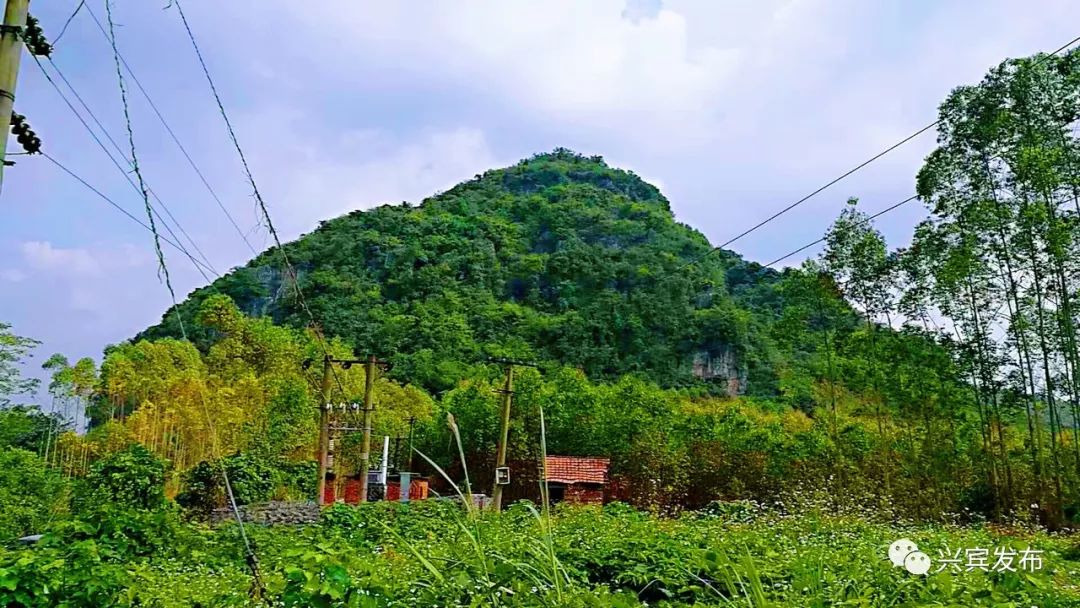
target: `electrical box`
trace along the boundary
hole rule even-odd
[[[497,485],[508,485],[510,482],[510,471],[509,467],[497,467],[495,470],[495,481]]]

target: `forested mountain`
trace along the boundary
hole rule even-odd
[[[664,386],[683,386],[703,381],[713,393],[774,394],[777,390],[774,345],[767,330],[782,308],[777,273],[725,251],[702,257],[711,247],[701,233],[676,221],[663,194],[633,173],[611,168],[599,157],[588,158],[561,149],[482,174],[418,205],[388,205],[324,221],[317,230],[285,246],[290,259],[297,266],[305,299],[326,333],[344,338],[360,352],[373,352],[394,362],[394,375],[437,392],[452,388],[474,364],[494,354],[582,368],[593,379],[611,379],[627,373],[640,373]],[[195,291],[179,310],[190,321],[202,300],[212,293],[226,293],[248,314],[270,316],[275,322],[301,326],[309,322],[290,290],[283,286],[280,258],[272,249],[206,288]],[[175,314],[169,312],[140,338],[179,337]]]

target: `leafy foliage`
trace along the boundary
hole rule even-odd
[[[445,501],[330,508],[316,527],[248,530],[263,559],[271,604],[303,606],[589,606],[1078,605],[1071,539],[1042,532],[1080,521],[1080,349],[1076,328],[1080,241],[1080,52],[1002,62],[978,86],[960,87],[941,104],[939,144],[919,173],[918,189],[930,212],[907,249],[892,250],[854,198],[840,214],[819,258],[777,273],[710,247],[702,235],[676,222],[662,194],[632,174],[562,149],[478,177],[419,204],[382,207],[337,218],[287,246],[310,305],[330,338],[324,346],[268,252],[196,293],[132,342],[109,348],[101,367],[56,355],[45,363],[61,414],[50,419],[31,407],[2,409],[0,440],[41,453],[5,448],[12,472],[0,479],[0,506],[15,505],[0,522],[12,534],[43,524],[32,509],[53,502],[64,477],[76,478],[75,515],[54,523],[41,547],[0,553],[0,601],[6,605],[248,605],[248,584],[235,527],[212,531],[180,522],[165,493],[197,512],[222,504],[222,473],[228,470],[240,502],[313,495],[315,425],[321,406],[357,401],[368,379],[375,388],[375,434],[409,438],[435,468],[489,487],[504,371],[483,361],[490,355],[535,360],[539,367],[516,370],[510,433],[511,498],[539,496],[537,463],[547,453],[610,457],[612,497],[629,502],[593,509],[517,506],[501,514],[477,514]],[[904,535],[929,548],[1034,544],[1046,552],[1047,572],[950,573],[914,579],[884,563],[883,546]],[[0,400],[27,389],[13,366],[34,344],[0,324]],[[326,395],[320,366],[323,357],[350,358],[372,352],[394,363],[391,374],[367,379],[361,366],[336,369]],[[358,445],[350,438],[336,444],[338,466],[355,471]],[[32,483],[45,490],[25,498],[10,490]],[[190,328],[191,342],[176,339],[178,317]],[[92,429],[80,434],[83,411]]]
[[[0,447],[15,447],[36,452],[42,449],[51,436],[57,429],[64,430],[66,424],[57,413],[45,413],[37,406],[17,405],[0,408]]]
[[[127,448],[109,455],[96,462],[82,481],[76,500],[78,507],[85,510],[111,504],[134,510],[157,510],[165,504],[164,483],[165,463],[139,444],[132,444]]]
[[[389,205],[324,222],[318,230],[286,246],[290,258],[303,269],[301,283],[308,303],[328,334],[340,336],[360,349],[389,357],[395,365],[393,375],[437,393],[451,388],[487,355],[543,360],[584,369],[592,378],[610,378],[637,371],[666,386],[690,383],[694,355],[752,350],[753,315],[735,323],[732,316],[738,309],[724,285],[728,272],[766,282],[776,276],[726,253],[681,268],[710,247],[701,234],[675,222],[666,198],[635,175],[608,167],[599,157],[587,158],[558,149],[506,169],[491,171],[416,206]],[[202,301],[221,293],[229,295],[242,311],[299,327],[308,322],[281,284],[274,252],[267,252],[205,289],[197,290],[180,308],[183,317],[194,317]],[[176,336],[173,313],[140,337]],[[203,331],[195,339],[202,347],[213,342],[213,332]],[[715,391],[728,391],[726,378],[715,382]]]
[[[40,343],[35,339],[19,336],[13,333],[9,324],[0,322],[0,408],[5,407],[11,403],[11,398],[18,395],[32,393],[36,388],[38,383],[36,379],[24,378],[17,367],[17,363],[25,358],[32,349]]]
[[[705,512],[664,520],[617,503],[602,508],[560,507],[548,518],[524,503],[458,526],[446,525],[464,516],[450,503],[435,501],[405,505],[386,503],[330,508],[321,524],[305,527],[250,528],[253,540],[259,547],[269,606],[498,606],[508,608],[550,606],[626,608],[645,606],[738,605],[760,607],[860,605],[1073,606],[1079,598],[1071,582],[1077,568],[1059,537],[978,526],[921,528],[832,515],[829,503],[807,504],[799,515],[786,515],[781,507],[745,502],[719,505]],[[254,604],[232,527],[211,533],[178,523],[165,512],[136,519],[119,517],[128,530],[122,534],[87,524],[46,540],[43,546],[0,553],[0,603],[11,606],[187,606],[192,605],[241,606]],[[1002,573],[954,572],[947,567],[926,577],[914,577],[884,558],[887,545],[901,536],[910,538],[931,555],[964,547],[1031,549],[1042,551],[1042,569]],[[161,532],[167,543],[124,544],[136,529]],[[199,556],[178,567],[177,554]],[[545,553],[549,531],[552,553]]]
[[[0,452],[0,541],[38,532],[51,520],[64,514],[65,510],[66,487],[62,480],[33,453],[19,448],[1,447]]]
[[[247,454],[237,454],[221,460],[202,462],[184,473],[184,491],[176,496],[177,504],[205,516],[213,509],[228,505],[223,473],[227,473],[234,498],[238,505],[260,502],[269,500],[280,481],[277,470],[264,461]]]

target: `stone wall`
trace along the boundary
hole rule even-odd
[[[313,502],[272,501],[272,502],[247,505],[240,505],[238,509],[244,522],[268,525],[297,525],[315,523],[319,519],[320,511],[320,506]],[[230,508],[215,509],[211,514],[211,523],[218,524],[227,521],[235,521],[235,516]]]

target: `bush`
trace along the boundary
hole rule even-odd
[[[136,509],[112,504],[101,504],[91,513],[81,514],[74,519],[54,524],[39,543],[41,547],[53,547],[60,549],[86,543],[92,543],[97,553],[104,559],[121,562],[137,557],[145,557],[176,549],[176,538],[182,529],[175,505],[153,510]]]
[[[227,497],[223,474],[223,466],[228,475],[233,494],[237,504],[248,504],[267,501],[271,498],[280,478],[279,472],[264,461],[250,455],[237,454],[221,460],[201,462],[184,475],[185,490],[176,497],[177,502],[194,514],[205,517],[214,509],[227,505]]]
[[[311,500],[315,498],[317,493],[318,471],[318,464],[314,461],[303,461],[301,462],[284,462],[277,465],[279,487],[277,497],[295,500]]]
[[[5,407],[0,407],[0,447],[17,447],[32,451],[39,450],[47,441],[50,435],[67,429],[68,424],[60,419],[59,415],[54,413],[48,414],[42,412],[38,406],[16,405]]]
[[[164,487],[165,463],[139,444],[133,444],[125,449],[103,458],[93,465],[88,475],[84,478],[76,495],[76,507],[79,512],[88,513],[108,504],[140,510],[153,510],[161,508],[165,503]]]
[[[55,514],[66,510],[65,497],[65,485],[62,479],[46,466],[44,462],[34,453],[21,449],[11,447],[0,449],[0,540],[10,539],[39,531]]]

